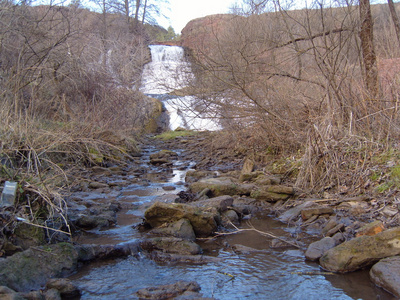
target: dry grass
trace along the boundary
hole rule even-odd
[[[25,112],[15,115],[12,106],[7,106],[3,101],[0,117],[0,131],[1,163],[0,178],[2,183],[6,180],[18,181],[18,205],[14,207],[15,217],[33,226],[44,227],[49,231],[49,236],[56,231],[71,234],[68,221],[67,205],[60,193],[69,189],[72,185],[77,183],[78,178],[70,175],[78,168],[103,164],[110,161],[121,162],[130,158],[129,154],[137,151],[135,140],[135,126],[120,125],[128,117],[125,109],[119,119],[115,112],[114,117],[118,122],[105,122],[105,118],[99,119],[99,110],[93,110],[91,116],[88,112],[82,120],[80,115],[70,115],[67,121],[62,121],[46,118],[39,118],[33,117]],[[58,227],[48,227],[47,223],[54,223],[55,219]],[[43,111],[36,111],[35,115],[47,116]],[[111,112],[107,109],[107,113],[111,118]]]

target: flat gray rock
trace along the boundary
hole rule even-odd
[[[305,258],[311,261],[315,261],[319,260],[320,256],[321,258],[325,252],[330,249],[336,246],[336,240],[330,237],[324,237],[324,238],[318,241],[311,243],[305,253]]]
[[[400,298],[400,256],[392,256],[394,257],[389,257],[381,260],[372,267],[370,271],[370,276],[372,281],[378,286],[392,293],[398,298]]]

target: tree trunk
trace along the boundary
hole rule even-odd
[[[391,14],[392,19],[394,24],[397,38],[399,44],[400,46],[400,24],[398,16],[395,9],[395,4],[394,6],[393,0],[388,0],[389,9]]]
[[[125,14],[126,22],[129,26],[130,16],[130,1],[128,0],[124,0],[124,6]]]
[[[142,25],[144,24],[146,15],[147,4],[147,0],[145,0],[144,5],[143,12],[142,21]]]
[[[135,16],[134,17],[135,21],[135,25],[136,29],[138,29],[139,17],[139,12],[141,1],[142,0],[136,0]]]
[[[373,22],[369,0],[360,0],[360,14],[361,26],[360,35],[362,55],[363,59],[364,71],[364,78],[367,90],[369,96],[373,98],[377,98],[379,90],[378,79],[377,61],[374,47],[373,36]]]
[[[102,26],[101,39],[103,46],[103,51],[104,51],[103,55],[102,64],[105,71],[107,63],[108,41],[107,43],[108,35],[108,30],[107,17],[108,19],[107,12],[107,5],[106,0],[103,0],[102,3]]]

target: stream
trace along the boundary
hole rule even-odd
[[[138,299],[135,294],[139,289],[174,283],[180,280],[195,281],[200,285],[203,296],[218,299],[372,299],[396,299],[370,282],[368,271],[360,271],[344,275],[324,274],[317,264],[306,262],[304,258],[304,249],[289,248],[275,249],[270,247],[271,239],[249,230],[241,233],[220,237],[212,242],[198,241],[203,250],[203,254],[219,258],[219,261],[203,264],[175,264],[169,263],[159,264],[149,259],[142,253],[127,258],[113,259],[92,263],[84,266],[70,278],[82,291],[82,299]],[[133,170],[123,175],[117,175],[104,179],[109,182],[120,182],[124,180],[132,183],[114,189],[107,194],[85,193],[86,199],[104,199],[105,203],[110,196],[125,208],[118,212],[116,225],[106,230],[92,230],[87,232],[78,239],[79,244],[114,244],[143,238],[145,234],[137,226],[142,222],[145,209],[156,201],[172,202],[177,197],[177,193],[186,189],[184,183],[185,173],[195,165],[192,161],[175,160],[171,168],[149,165],[149,155],[161,150],[151,144],[143,147],[143,156],[136,161]],[[277,236],[291,236],[293,230],[268,215],[260,214],[251,218],[253,226],[262,231],[267,231]],[[241,253],[233,251],[231,246],[239,244],[259,250]],[[179,155],[184,150],[174,149]],[[246,228],[243,222],[241,228]]]
[[[243,231],[235,234],[222,236],[212,240],[197,240],[205,255],[217,258],[210,262],[202,264],[178,263],[156,263],[143,253],[125,258],[105,260],[85,265],[70,278],[82,291],[82,299],[137,299],[136,292],[140,289],[175,283],[180,280],[197,282],[200,286],[203,297],[218,299],[349,299],[395,299],[391,295],[374,285],[369,278],[368,270],[342,275],[322,272],[318,264],[306,262],[304,257],[305,245],[301,248],[271,248],[271,239],[263,236],[254,231]],[[150,155],[166,148],[171,147],[148,139],[142,147],[142,156],[127,166],[121,175],[102,176],[101,181],[113,187],[109,192],[97,191],[76,192],[72,197],[103,204],[118,203],[122,209],[118,212],[115,225],[105,230],[94,229],[84,232],[75,241],[82,244],[114,244],[142,240],[146,234],[141,228],[145,210],[155,201],[174,202],[179,192],[186,191],[185,180],[185,173],[195,166],[195,162],[185,157],[183,148],[178,142],[171,148],[179,155],[170,167],[150,165]],[[185,78],[190,75],[190,67],[184,60],[183,49],[179,47],[159,46],[150,46],[153,61],[145,67],[142,92],[161,99],[169,114],[171,130],[181,126],[188,129],[205,129],[214,130],[219,128],[212,118],[208,124],[206,115],[199,124],[199,114],[191,115],[189,98],[172,99],[167,93],[184,87]],[[290,228],[266,214],[251,216],[251,224],[259,230],[271,233],[276,236],[295,239],[299,229]],[[252,251],[235,251],[235,245],[251,247]],[[241,229],[249,226],[242,222]]]

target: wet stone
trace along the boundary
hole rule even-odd
[[[110,227],[111,224],[116,223],[116,219],[115,217],[111,217],[107,215],[79,215],[75,222],[76,226],[84,228],[89,229],[97,228],[102,229]]]
[[[59,292],[62,297],[78,297],[81,293],[77,286],[75,285],[69,280],[65,278],[54,278],[56,279],[51,279],[47,281],[46,286],[47,289],[55,289]]]
[[[169,191],[176,190],[176,187],[174,186],[163,186],[162,189],[166,191]]]
[[[201,249],[199,245],[193,242],[173,237],[157,237],[155,238],[150,238],[143,240],[140,244],[140,246],[143,250],[151,252],[151,251],[158,250],[169,253],[188,255],[193,255],[201,253]]]
[[[102,189],[110,187],[108,185],[108,184],[103,183],[94,181],[93,181],[89,183],[88,187],[92,189]]]
[[[52,288],[52,289],[47,290],[45,293],[45,299],[48,300],[62,300],[60,293],[57,289]]]
[[[189,220],[192,225],[195,232],[197,236],[209,236],[216,230],[217,226],[216,220],[218,217],[217,213],[207,211],[206,209],[195,207],[186,204],[182,204],[170,203],[170,204],[159,202],[155,202],[151,207],[146,210],[145,215],[146,222],[152,227],[157,227],[167,223],[178,221],[180,219],[185,218]]]
[[[219,263],[223,260],[222,259],[217,257],[204,255],[185,255],[179,254],[167,253],[160,251],[151,251],[153,252],[147,254],[148,257],[153,260],[160,263],[177,264],[186,263],[199,265],[211,263]]]
[[[330,237],[325,237],[325,238],[310,244],[305,254],[306,259],[307,259],[311,261],[316,261],[328,250],[336,246],[336,240]]]
[[[370,272],[370,276],[373,282],[380,287],[381,287],[395,295],[396,297],[400,298],[400,256],[395,256],[387,258],[381,260],[371,268]]]
[[[171,236],[191,241],[195,241],[196,237],[192,226],[189,221],[190,220],[185,219],[181,219],[176,222],[167,225],[163,227],[161,227],[155,228],[150,231],[151,234],[156,235],[167,236]]]
[[[199,292],[201,288],[196,282],[191,282],[179,281],[173,284],[163,285],[141,289],[135,293],[141,299],[170,299],[175,298],[179,296],[188,291],[195,292]],[[197,300],[202,295],[197,293]]]
[[[17,253],[0,262],[0,285],[5,285],[19,292],[25,292],[37,289],[46,283],[49,278],[56,277],[61,277],[76,270],[78,261],[78,253],[71,244],[64,243],[60,243],[55,245],[48,245],[44,247],[39,247],[31,248],[23,252]]]
[[[227,228],[231,228],[234,227],[232,224],[236,226],[237,226],[241,223],[239,221],[239,217],[237,214],[234,210],[228,210],[222,213],[222,225]]]

